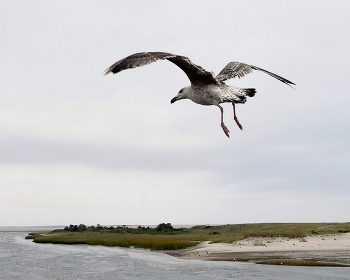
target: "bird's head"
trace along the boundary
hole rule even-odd
[[[175,97],[171,99],[171,104],[179,100],[184,99],[191,99],[192,94],[192,90],[191,86],[187,86],[187,87],[182,88],[179,92]]]

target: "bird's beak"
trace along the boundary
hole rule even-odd
[[[179,95],[175,96],[175,97],[171,99],[171,104],[177,101],[179,97]]]

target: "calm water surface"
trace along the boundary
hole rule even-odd
[[[218,280],[223,279],[302,279],[345,279],[350,280],[350,268],[323,268],[301,267],[272,266],[232,262],[216,262],[188,260],[183,260],[161,253],[145,250],[111,247],[80,245],[68,245],[36,244],[29,240],[25,240],[26,232],[0,232],[0,279],[102,279],[179,279],[214,279]]]

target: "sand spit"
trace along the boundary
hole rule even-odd
[[[342,234],[313,235],[297,238],[275,237],[251,237],[231,243],[217,243],[203,242],[197,246],[174,252],[168,252],[172,255],[183,259],[220,261],[258,261],[263,259],[284,258],[290,258],[294,253],[294,257],[305,256],[312,252],[314,256],[320,256],[324,255],[333,256],[333,253],[343,253],[350,257],[350,233]],[[347,259],[341,263],[349,264]],[[338,258],[334,256],[335,260]]]

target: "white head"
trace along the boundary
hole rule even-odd
[[[191,86],[187,86],[187,87],[182,88],[179,92],[177,96],[175,96],[172,100],[171,98],[171,103],[175,103],[173,102],[183,99],[191,99],[192,95],[192,90]]]

